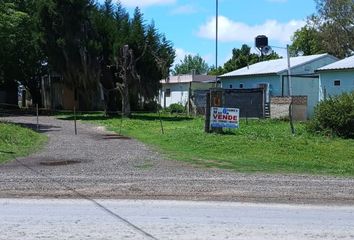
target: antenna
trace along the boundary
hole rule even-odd
[[[265,46],[261,48],[261,53],[266,56],[269,56],[273,52],[271,47],[269,46]]]

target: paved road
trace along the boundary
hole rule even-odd
[[[209,169],[199,168],[172,160],[167,160],[157,152],[134,140],[121,138],[90,124],[78,123],[78,135],[74,136],[73,122],[60,120],[50,117],[40,117],[40,131],[49,137],[49,142],[42,151],[29,157],[22,158],[0,166],[0,197],[4,198],[19,197],[80,198],[84,197],[124,199],[215,200],[235,201],[248,202],[306,203],[325,204],[329,203],[340,204],[354,204],[354,179],[330,177],[298,175],[264,174],[244,174],[216,169]],[[0,119],[35,127],[36,119],[32,117],[5,117]],[[64,162],[73,164],[60,165]]]
[[[225,202],[207,202],[128,200],[61,200],[5,199],[0,199],[0,240],[36,239],[53,240],[70,239],[74,240],[95,239],[109,240],[124,239],[161,239],[192,240],[196,239],[205,240],[211,239],[220,240],[224,239],[275,240],[299,239],[304,240],[329,239],[354,240],[354,207],[298,205],[264,204],[235,203]]]

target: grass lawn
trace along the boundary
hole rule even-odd
[[[99,125],[104,125],[109,129],[137,139],[154,147],[170,158],[208,167],[215,167],[244,172],[285,173],[298,173],[331,175],[354,176],[354,140],[346,140],[338,138],[330,138],[322,136],[314,136],[306,132],[304,124],[299,123],[295,125],[296,129],[296,135],[292,136],[288,122],[269,120],[249,120],[248,122],[241,120],[241,128],[222,134],[210,134],[204,133],[204,118],[197,118],[175,117],[166,115],[162,116],[163,125],[165,134],[161,134],[160,120],[156,114],[136,114],[131,119],[107,118],[99,115],[82,115],[79,119],[93,122]]]
[[[16,157],[29,155],[29,154],[34,152],[40,148],[46,140],[46,137],[29,129],[18,126],[19,125],[4,123],[0,122],[0,163],[13,159],[14,155]]]

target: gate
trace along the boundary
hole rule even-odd
[[[210,89],[210,107],[217,107],[236,108],[240,109],[240,117],[261,118],[265,118],[265,93],[263,88],[255,88],[251,89]]]

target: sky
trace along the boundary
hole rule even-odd
[[[295,31],[305,25],[306,18],[315,12],[316,8],[314,0],[218,0],[219,11],[218,26],[219,31],[218,44],[218,66],[222,65],[232,57],[232,48],[240,48],[243,44],[247,44],[252,47],[253,52],[257,51],[254,45],[254,40],[257,35],[266,35],[269,41],[269,45],[274,47],[272,49],[282,56],[286,55],[285,45],[291,43],[291,37]],[[215,38],[216,14],[216,0],[121,0],[122,5],[127,9],[129,13],[133,13],[135,7],[138,6],[141,10],[147,23],[154,21],[155,25],[159,32],[165,34],[166,38],[172,42],[177,54],[175,63],[179,63],[186,54],[199,55],[211,66],[216,64]]]

